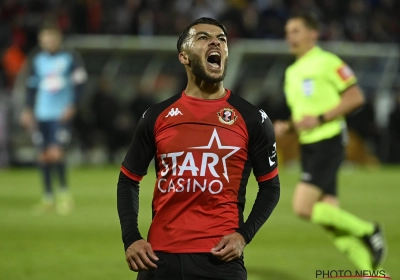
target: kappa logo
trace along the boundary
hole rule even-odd
[[[259,111],[261,115],[262,119],[262,124],[268,117],[268,116],[261,108]]]
[[[237,118],[236,114],[233,109],[229,108],[224,108],[224,109],[217,113],[218,117],[220,121],[220,122],[226,124],[231,125],[235,122]]]
[[[167,115],[164,117],[166,118],[170,116],[172,117],[174,116],[183,115],[178,108],[171,108],[171,109]]]

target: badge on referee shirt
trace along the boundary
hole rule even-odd
[[[312,79],[308,78],[303,80],[303,89],[305,96],[307,96],[308,97],[312,95],[313,89],[313,83]]]

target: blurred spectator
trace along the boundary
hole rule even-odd
[[[11,87],[13,86],[15,78],[16,78],[24,63],[26,58],[24,53],[21,47],[21,44],[18,39],[15,39],[11,46],[6,49],[3,55],[2,60],[3,68],[6,74],[7,78],[8,86]]]
[[[88,33],[99,33],[102,31],[103,11],[102,1],[100,0],[87,0],[87,29]]]
[[[214,17],[226,23],[231,38],[241,37],[254,38],[275,38],[280,39],[284,38],[283,24],[291,13],[301,10],[311,11],[319,17],[322,23],[322,33],[321,40],[348,40],[360,42],[372,41],[387,42],[394,42],[399,39],[400,27],[398,16],[400,12],[400,1],[394,0],[339,0],[335,1],[325,0],[179,0],[120,0],[116,1],[86,0],[69,1],[65,0],[38,0],[34,1],[18,0],[5,0],[0,3],[0,47],[7,46],[13,37],[10,27],[15,25],[16,20],[21,28],[20,33],[26,40],[25,52],[29,51],[36,43],[37,28],[50,17],[57,21],[60,29],[65,33],[92,34],[101,34],[166,35],[176,35],[182,26],[193,19],[203,16]]]
[[[359,41],[363,42],[368,40],[368,24],[369,12],[368,7],[366,1],[362,0],[350,0],[348,5],[348,13],[345,19],[345,31],[348,38],[353,41]]]
[[[70,11],[68,5],[65,3],[61,3],[59,7],[56,8],[57,12],[57,22],[60,29],[64,34],[70,32],[72,27],[71,24],[72,26],[70,15]]]
[[[86,17],[87,12],[86,1],[84,0],[77,0],[72,7],[72,16],[74,32],[79,34],[86,33],[86,21],[87,15]]]
[[[137,26],[138,16],[140,5],[141,0],[126,0],[122,6],[116,7],[112,13],[112,17],[110,23],[108,31],[112,33],[119,34],[124,34],[135,33],[134,30],[137,30]]]
[[[345,38],[344,30],[342,25],[337,21],[335,20],[331,20],[333,21],[328,22],[321,31],[321,37],[323,40],[332,41],[337,41],[344,40]]]

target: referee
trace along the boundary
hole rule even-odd
[[[296,187],[293,200],[293,209],[297,215],[327,229],[332,234],[335,246],[349,258],[358,269],[367,270],[379,269],[384,256],[385,246],[381,229],[378,225],[365,221],[338,207],[337,186],[337,175],[339,167],[345,156],[344,144],[346,126],[344,116],[365,104],[363,94],[357,83],[357,79],[351,69],[337,56],[320,48],[317,44],[318,36],[318,22],[314,17],[306,14],[301,14],[290,17],[285,28],[287,41],[291,53],[295,55],[296,61],[286,70],[284,87],[286,102],[291,112],[291,120],[275,122],[275,130],[278,137],[291,130],[297,130],[301,147],[301,164],[302,170],[301,179]]]

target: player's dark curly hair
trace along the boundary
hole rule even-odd
[[[225,26],[220,22],[214,19],[206,17],[203,17],[196,20],[187,26],[179,36],[177,43],[177,48],[178,52],[181,52],[181,48],[183,43],[186,39],[189,31],[193,26],[200,24],[205,24],[214,25],[220,27],[226,36],[227,36],[227,32]]]

